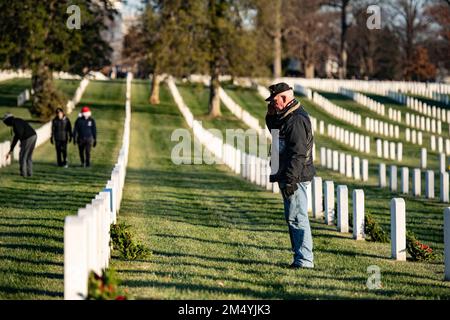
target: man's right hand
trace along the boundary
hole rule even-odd
[[[270,115],[275,115],[276,113],[275,103],[274,101],[270,101],[268,104],[268,108],[267,113]]]
[[[7,153],[5,158],[6,160],[7,162],[11,154],[11,151]]]

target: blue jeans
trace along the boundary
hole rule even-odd
[[[310,268],[314,268],[313,255],[313,244],[311,231],[308,214],[308,210],[307,187],[310,182],[297,183],[298,188],[293,195],[288,198],[283,197],[284,205],[285,218],[288,225],[292,249],[294,253],[294,264],[301,267]],[[283,189],[284,185],[283,183],[279,183],[280,189]]]

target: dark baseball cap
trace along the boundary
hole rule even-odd
[[[280,93],[290,90],[292,90],[292,86],[291,88],[287,83],[281,82],[283,83],[279,83],[269,86],[270,96],[264,101],[269,101],[273,100],[274,97]]]

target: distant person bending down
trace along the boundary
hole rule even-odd
[[[96,125],[95,120],[91,117],[91,113],[90,108],[86,106],[82,108],[81,113],[82,116],[77,119],[74,126],[74,130],[73,134],[74,144],[78,144],[80,159],[82,167],[90,167],[91,147],[96,147],[97,140],[97,136]]]
[[[278,182],[284,201],[285,219],[288,225],[292,249],[294,256],[293,262],[289,267],[294,269],[301,268],[313,268],[314,264],[312,235],[308,215],[308,210],[307,188],[315,174],[312,150],[314,140],[309,116],[300,103],[295,98],[292,88],[287,83],[279,83],[269,87],[271,95],[265,100],[269,102],[266,123],[270,130],[279,130],[279,144],[278,153],[279,165],[277,173],[270,176],[270,182]]]
[[[56,116],[52,122],[52,126],[51,143],[55,145],[58,166],[68,168],[67,157],[67,145],[71,142],[72,138],[72,128],[70,120],[66,116],[64,112],[60,107],[56,111]]]
[[[20,151],[19,155],[20,173],[22,177],[30,177],[33,175],[32,160],[32,156],[36,145],[37,137],[35,130],[25,121],[19,118],[15,118],[12,114],[8,113],[3,117],[4,124],[8,126],[13,128],[14,136],[11,145],[10,150],[6,157],[7,160],[13,153],[15,147],[18,141],[20,141]]]

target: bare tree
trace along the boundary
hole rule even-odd
[[[337,8],[340,10],[340,38],[339,61],[339,78],[342,79],[346,78],[347,74],[347,52],[348,48],[347,41],[347,32],[349,27],[348,18],[348,10],[351,0],[328,0],[326,1],[322,1],[322,5]]]
[[[396,31],[401,42],[401,46],[403,55],[403,68],[404,72],[403,77],[407,80],[412,80],[412,75],[407,71],[412,69],[414,62],[415,49],[417,45],[421,35],[423,35],[427,28],[428,23],[423,14],[427,0],[396,0],[389,3],[390,7],[392,10],[393,15],[391,19],[394,30]]]
[[[291,7],[293,13],[287,18],[290,26],[287,30],[287,52],[293,57],[299,59],[302,63],[306,78],[314,78],[316,66],[319,63],[321,58],[326,54],[328,47],[328,39],[333,38],[333,28],[330,28],[330,17],[334,14],[327,12],[320,12],[320,0],[298,0],[292,2]]]

